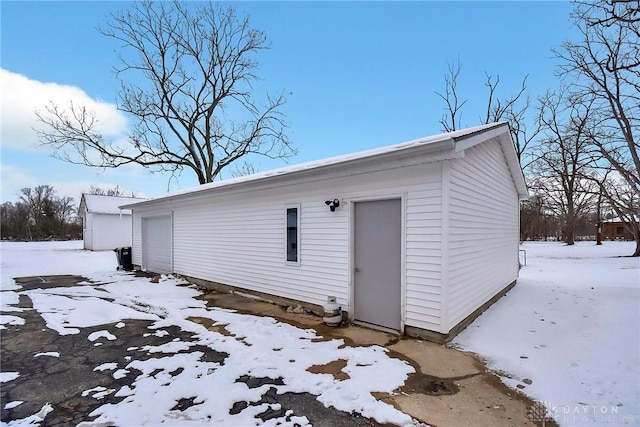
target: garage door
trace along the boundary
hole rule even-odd
[[[166,216],[162,216],[143,218],[143,268],[149,271],[160,273],[172,273],[172,218],[170,214]]]

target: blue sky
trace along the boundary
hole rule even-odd
[[[570,2],[452,2],[231,2],[240,13],[247,13],[253,26],[264,31],[272,47],[259,55],[261,86],[272,92],[289,92],[284,110],[289,126],[289,135],[300,153],[288,163],[293,164],[398,143],[440,132],[444,103],[434,92],[444,90],[444,79],[449,63],[460,61],[459,95],[468,101],[462,116],[462,126],[478,125],[486,102],[485,73],[500,76],[499,95],[506,96],[517,92],[524,76],[529,75],[527,92],[532,99],[559,85],[554,73],[556,62],[551,51],[574,34],[569,20]],[[15,201],[20,188],[44,184],[54,185],[60,195],[69,195],[79,201],[80,193],[91,185],[116,186],[144,197],[158,196],[167,191],[197,185],[194,175],[187,171],[170,184],[168,175],[153,174],[136,167],[102,171],[53,159],[45,149],[35,147],[33,110],[49,101],[77,97],[106,110],[104,122],[119,130],[127,124],[113,110],[117,85],[112,70],[118,45],[96,31],[109,14],[127,7],[128,2],[0,2],[1,23],[2,114],[1,201]],[[261,171],[283,166],[284,162],[260,160],[255,163]]]

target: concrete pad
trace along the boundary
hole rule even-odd
[[[526,400],[514,394],[504,390],[499,385],[495,384],[489,374],[482,374],[455,382],[461,390],[456,394],[440,396],[430,396],[418,393],[408,394],[399,394],[383,400],[424,423],[434,426],[536,426],[528,417],[528,405]]]
[[[465,376],[477,374],[483,371],[483,367],[479,361],[475,358],[462,352],[449,348],[439,344],[409,338],[400,340],[387,348],[404,355],[415,362],[420,368],[422,373],[442,378],[457,378]]]
[[[399,339],[398,335],[388,333],[356,325],[348,325],[350,326],[333,328],[329,331],[333,337],[343,337],[349,339],[351,345],[362,346],[368,346],[373,345],[386,346],[390,343],[395,342]]]
[[[309,328],[314,328],[322,325],[322,318],[316,315],[307,313],[299,313],[291,312],[287,311],[286,307],[282,307],[274,306],[278,309],[273,311],[269,315],[286,322],[294,323],[295,325],[304,329]]]
[[[216,293],[209,293],[203,297],[209,306],[212,306],[231,309],[246,313],[262,315],[273,315],[270,313],[278,313],[282,310],[278,305],[271,303],[258,300],[259,299],[248,298],[244,296],[231,293],[226,294]]]

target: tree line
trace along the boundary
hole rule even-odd
[[[82,238],[82,225],[74,214],[76,213],[72,197],[66,196],[57,196],[54,188],[49,185],[40,185],[33,188],[23,188],[20,193],[18,202],[5,202],[0,207],[0,215],[1,219],[0,230],[2,239],[20,240],[75,239]]]

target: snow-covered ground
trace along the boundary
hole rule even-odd
[[[625,257],[633,252],[634,242],[606,242],[600,247],[589,241],[569,246],[560,243],[526,242],[521,247],[527,253],[527,265],[522,268],[517,286],[477,319],[455,339],[454,344],[463,349],[477,353],[487,360],[489,368],[502,373],[505,383],[541,402],[562,426],[640,425],[640,259]]]
[[[161,358],[121,360],[95,367],[120,378],[133,369],[143,372],[130,386],[113,392],[125,398],[118,404],[102,406],[93,413],[97,422],[134,424],[225,425],[252,425],[255,415],[268,409],[266,405],[250,406],[236,415],[229,415],[229,406],[236,401],[257,401],[269,386],[281,392],[309,392],[326,405],[397,424],[412,424],[411,418],[370,396],[372,391],[390,391],[403,383],[413,368],[401,361],[389,357],[382,347],[353,348],[344,346],[341,340],[319,341],[313,330],[303,330],[268,318],[239,314],[229,310],[207,309],[203,302],[194,298],[199,291],[168,277],[156,284],[115,270],[115,253],[81,251],[81,242],[1,243],[1,301],[3,314],[0,324],[20,324],[21,318],[11,315],[20,291],[29,295],[49,327],[61,334],[75,334],[81,327],[105,325],[105,330],[91,335],[94,340],[113,339],[131,318],[153,320],[153,334],[166,334],[165,327],[177,326],[196,335],[197,341],[179,341],[138,351],[163,354]],[[487,360],[490,368],[502,374],[505,382],[544,404],[561,426],[640,425],[640,259],[624,257],[633,251],[633,243],[607,242],[602,246],[584,242],[571,247],[558,243],[525,243],[521,248],[527,251],[527,265],[521,271],[519,284],[461,333],[453,344],[478,354]],[[47,275],[76,273],[99,283],[93,286],[25,291],[16,286],[11,277]],[[306,370],[312,365],[322,365],[337,359],[346,360],[349,379],[340,381],[327,374],[312,374]],[[206,391],[195,399],[201,403],[181,411],[170,410],[185,391],[210,390],[213,386],[224,391],[213,400]],[[230,355],[223,365],[200,360],[200,352],[177,353],[198,343]],[[252,390],[235,380],[243,375],[283,379],[283,385],[269,384]],[[228,331],[223,336],[187,319],[191,316],[208,318]],[[307,419],[300,413],[268,421],[282,425],[305,424]],[[22,422],[36,424],[56,408],[48,405]],[[84,392],[100,400],[109,391],[99,385]],[[0,382],[18,379],[20,372],[2,372]],[[182,366],[185,370],[168,382],[169,373]],[[39,352],[38,357],[60,357],[59,352]],[[152,398],[154,410],[145,410]],[[162,374],[147,375],[159,368]],[[7,403],[13,407],[20,405],[20,401]]]
[[[389,422],[400,425],[415,425],[411,417],[374,398],[371,392],[391,392],[403,384],[414,368],[406,362],[387,356],[387,350],[379,346],[349,347],[341,340],[320,340],[313,329],[300,329],[272,318],[240,314],[233,311],[206,307],[205,302],[194,298],[199,294],[198,290],[177,279],[165,277],[157,284],[117,270],[114,252],[88,252],[80,250],[82,242],[2,243],[1,247],[2,261],[1,303],[3,311],[15,312],[19,292],[28,295],[49,328],[63,335],[80,333],[78,328],[104,325],[104,330],[89,334],[89,340],[114,339],[131,318],[154,321],[149,333],[167,335],[166,327],[176,326],[194,334],[191,341],[181,341],[178,337],[163,345],[129,349],[135,356],[96,366],[95,370],[113,372],[114,378],[122,378],[134,370],[141,372],[129,386],[111,391],[99,384],[82,393],[101,400],[108,392],[125,398],[118,403],[102,405],[90,415],[97,419],[80,425],[258,425],[307,425],[309,420],[302,414],[290,413],[263,423],[255,416],[270,409],[280,410],[279,404],[251,404],[237,413],[229,414],[234,402],[258,402],[271,387],[279,393],[311,393],[326,406],[350,413],[354,412],[383,423]],[[93,285],[31,290],[21,290],[11,278],[55,274],[82,275],[97,283]],[[308,372],[313,365],[323,365],[339,359],[347,362],[343,370],[349,377],[340,381],[330,374]],[[228,354],[223,363],[202,361],[202,351],[180,352],[196,345],[208,347],[218,352]],[[38,412],[24,419],[11,421],[9,426],[38,424],[56,407],[47,404]],[[278,384],[266,384],[252,389],[238,379],[244,376],[279,378]],[[209,330],[189,317],[209,318],[227,333]],[[173,409],[179,399],[192,397],[195,404],[183,410]],[[20,317],[9,314],[1,318],[2,325],[20,324]],[[3,382],[16,380],[21,372],[3,372],[0,378]],[[58,352],[47,351],[33,356],[61,357]],[[7,402],[6,408],[13,408],[24,402]],[[147,358],[148,353],[161,355],[156,358]]]

